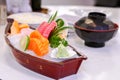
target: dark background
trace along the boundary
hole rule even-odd
[[[120,0],[96,0],[95,2],[95,6],[99,6],[110,7],[120,7]]]

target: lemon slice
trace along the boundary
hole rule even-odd
[[[23,50],[25,50],[23,51],[27,50],[29,43],[30,39],[29,36],[26,36],[22,37],[20,41],[20,45],[22,49]]]

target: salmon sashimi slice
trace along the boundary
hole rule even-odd
[[[14,21],[10,29],[11,30],[11,34],[18,34],[20,32],[19,23],[16,21]]]
[[[20,24],[19,27],[21,29],[25,28],[29,28],[29,25],[27,24]]]
[[[27,24],[19,24],[15,19],[14,22],[12,24],[11,29],[10,27],[11,33],[12,34],[16,34],[20,33],[20,31],[24,28],[29,28],[29,25]]]
[[[41,39],[42,36],[40,32],[39,34],[39,31],[35,30],[30,34],[30,38],[34,38]]]
[[[44,38],[37,30],[34,30],[30,35],[30,42],[28,48],[30,50],[34,51],[36,55],[41,56],[43,56],[49,52],[49,43],[48,39]]]
[[[33,53],[34,51],[36,55],[41,56],[42,56],[40,49],[42,46],[42,44],[39,39],[34,38],[30,38],[30,42],[28,46],[28,49],[33,51]]]

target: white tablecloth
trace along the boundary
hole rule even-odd
[[[78,37],[75,33],[71,34],[72,37],[68,37],[70,43],[80,52],[81,52],[87,56],[88,58],[85,62],[84,60],[77,74],[65,77],[59,80],[120,80],[120,62],[119,64],[120,58],[120,30],[119,30],[115,37],[107,42],[106,41],[105,47],[99,48],[94,48],[88,47],[84,45],[84,41]],[[0,26],[0,80],[54,80],[50,78],[34,72],[27,69],[16,62],[14,57],[11,55],[8,47],[4,39],[4,29],[6,26],[7,25],[4,25]],[[103,8],[105,7],[99,8],[93,7],[75,6],[57,6],[59,7],[53,6],[44,6],[50,9],[50,14],[51,14],[57,10],[60,16],[67,15],[71,17],[70,20],[74,15],[75,17],[74,21],[78,19],[77,16],[80,17],[80,15],[84,15],[79,13],[80,10],[89,10],[93,9],[104,10],[108,9],[108,12],[106,13],[112,13],[112,16],[110,16],[111,19],[118,24],[120,24],[120,9],[118,8]],[[68,21],[72,26],[73,22],[72,21]],[[66,21],[68,20],[67,18]]]

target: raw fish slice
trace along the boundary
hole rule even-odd
[[[32,31],[33,33],[33,30],[29,28],[25,28],[21,29],[20,33],[24,35],[30,35],[31,33]]]
[[[42,35],[44,31],[49,24],[50,23],[44,22],[42,23],[41,23],[39,27],[37,29]]]
[[[42,56],[40,49],[42,45],[41,41],[39,39],[35,38],[30,38],[30,42],[28,46],[28,49],[34,51],[36,55],[41,56]]]
[[[35,30],[30,34],[30,38],[34,38],[41,39],[42,36],[41,33],[40,33],[36,30]]]
[[[49,43],[48,39],[44,38],[37,30],[34,30],[30,35],[30,42],[28,48],[30,50],[34,51],[36,55],[41,56],[43,56],[49,52]]]
[[[57,25],[58,24],[54,21],[53,21],[49,24],[48,28],[47,26],[44,32],[43,31],[43,36],[46,38],[48,38],[50,34],[50,33]]]
[[[11,34],[18,34],[20,32],[19,23],[16,21],[14,21],[11,27]]]
[[[25,28],[29,28],[29,25],[27,24],[20,24],[19,27],[21,29]]]

